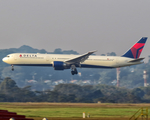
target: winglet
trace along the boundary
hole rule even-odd
[[[96,49],[95,51],[91,51],[87,53],[90,54],[90,55],[98,51]]]
[[[123,55],[121,56],[123,57],[127,57],[136,59],[139,58],[142,51],[146,42],[147,38],[148,37],[143,37],[135,44]]]

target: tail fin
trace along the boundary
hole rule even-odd
[[[123,57],[127,57],[136,59],[139,58],[142,51],[146,42],[147,38],[148,37],[143,37],[135,44],[123,55],[121,56]]]

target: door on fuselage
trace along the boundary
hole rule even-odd
[[[50,58],[49,56],[46,56],[46,60],[47,62],[51,59]]]
[[[14,60],[17,60],[18,55],[13,55],[12,58],[13,56]]]

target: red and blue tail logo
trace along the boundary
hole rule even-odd
[[[123,56],[123,57],[127,57],[136,59],[139,58],[142,51],[146,42],[147,38],[148,37],[142,37],[137,43],[133,45],[131,49],[126,52]]]

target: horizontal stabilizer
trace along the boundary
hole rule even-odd
[[[135,59],[128,62],[138,62],[144,59],[145,58],[137,58],[139,59]]]

